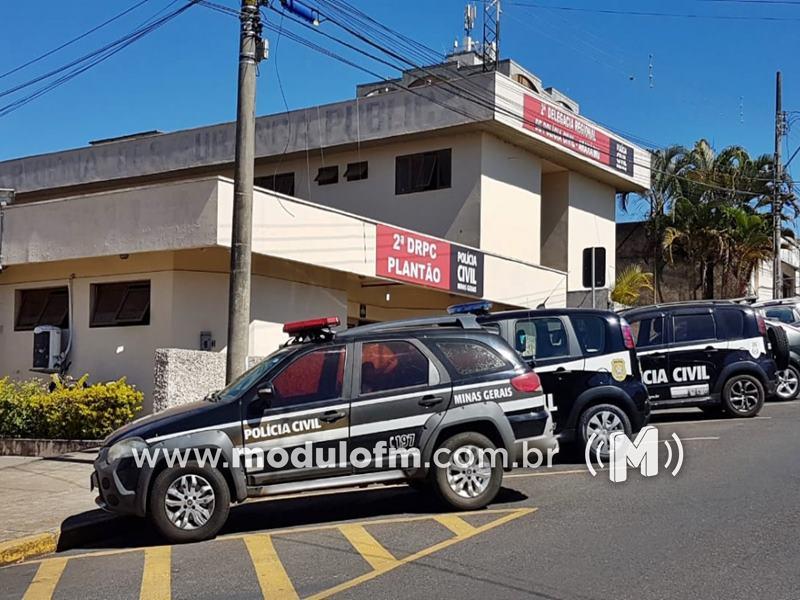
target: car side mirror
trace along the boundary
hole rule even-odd
[[[274,389],[271,384],[267,384],[257,390],[257,395],[259,399],[265,403],[265,407],[270,407],[272,400],[274,396]]]

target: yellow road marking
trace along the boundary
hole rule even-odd
[[[145,548],[143,573],[140,591],[140,600],[170,600],[171,596],[171,547],[167,546]]]
[[[499,526],[513,520],[532,513],[538,509],[534,508],[523,508],[515,510],[491,522],[475,528],[473,532],[462,535],[457,535],[453,537],[398,560],[381,568],[372,571],[311,596],[305,600],[319,600],[324,599],[373,579],[402,565],[408,564],[421,558],[431,555],[452,545]],[[492,511],[483,511],[478,514],[485,514]]]
[[[387,568],[397,562],[397,559],[387,550],[361,525],[344,525],[339,528],[342,533],[367,562],[371,565],[373,569],[379,570]]]
[[[33,580],[24,595],[23,600],[47,600],[51,599],[56,586],[67,563],[68,558],[59,558],[46,561],[41,563]]]
[[[264,598],[286,600],[299,598],[275,549],[270,535],[253,535],[243,538],[251,558],[257,577]]]
[[[461,518],[454,515],[442,515],[435,517],[435,520],[447,528],[457,536],[464,536],[470,534],[474,531],[475,527],[471,525]]]
[[[215,541],[242,539],[255,535],[281,535],[338,529],[343,523],[277,529],[262,533],[243,533],[217,537]],[[408,523],[433,519],[436,515],[428,515],[410,517],[392,517],[356,522],[365,526],[383,524]],[[142,551],[141,547],[106,550],[72,555],[68,558],[100,557]],[[474,513],[482,515],[515,513],[518,509],[486,509]],[[27,561],[23,564],[36,564],[60,559],[56,557],[49,557]],[[14,567],[14,565],[0,568]],[[579,472],[589,472],[587,471],[575,471]],[[505,475],[509,477],[514,475]]]

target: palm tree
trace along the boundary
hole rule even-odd
[[[631,306],[637,303],[640,297],[643,292],[653,290],[653,275],[650,273],[643,272],[641,266],[637,265],[629,265],[618,274],[614,288],[611,293],[611,299],[615,302],[627,306]]]

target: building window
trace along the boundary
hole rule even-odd
[[[49,325],[64,328],[68,328],[68,305],[69,299],[67,287],[18,290],[16,294],[16,316],[14,330],[19,331],[32,330],[39,325]]]
[[[368,178],[368,161],[360,161],[362,162],[349,163],[343,177],[348,181],[354,181],[363,180]]]
[[[288,173],[274,174],[275,175],[254,178],[254,185],[266,189],[290,196],[294,196],[295,190],[295,175],[293,171]]]
[[[338,164],[333,166],[323,167],[319,168],[315,181],[320,185],[328,185],[338,183],[339,175]]]
[[[515,77],[516,82],[525,87],[533,91],[538,93],[539,91],[531,79],[521,74],[517,74]]]
[[[134,281],[102,284],[93,284],[91,288],[91,304],[90,327],[130,326],[149,325],[150,321],[150,281]]]
[[[441,189],[451,187],[451,148],[440,150],[396,157],[396,195]]]

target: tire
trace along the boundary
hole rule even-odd
[[[787,369],[779,371],[776,374],[778,380],[776,388],[775,397],[780,400],[785,401],[790,401],[796,399],[800,393],[800,369],[793,364],[790,364]]]
[[[756,416],[763,406],[765,398],[764,387],[756,377],[747,374],[733,375],[726,381],[722,393],[722,404],[727,414],[732,417],[749,418]]]
[[[768,331],[768,338],[770,342],[773,357],[779,370],[783,371],[789,367],[790,361],[790,347],[787,335],[783,328],[779,326],[769,326]]]
[[[185,467],[175,467],[167,468],[158,474],[151,488],[149,500],[149,515],[155,527],[162,536],[171,542],[180,543],[201,541],[215,537],[227,519],[230,508],[230,493],[227,483],[221,473],[215,469],[200,467],[194,463],[190,463]],[[199,512],[187,512],[186,508],[198,505],[198,496],[202,506],[210,513],[208,517]],[[172,504],[183,502],[171,511],[172,517],[168,512],[167,500]]]
[[[448,459],[447,466],[435,466],[432,481],[434,490],[438,498],[456,510],[476,510],[484,507],[495,498],[501,487],[503,475],[502,461],[496,460],[494,465],[489,464],[475,468],[481,450],[493,450],[497,447],[485,436],[476,432],[462,432],[452,436],[438,446],[437,452],[441,459]],[[449,450],[449,456],[438,451],[443,448]]]
[[[629,417],[620,407],[610,404],[599,404],[587,408],[580,416],[578,420],[578,429],[582,448],[585,448],[587,444],[592,443],[592,453],[598,453],[603,459],[608,458],[610,451],[610,434],[617,431],[623,431],[630,439],[632,428]]]

